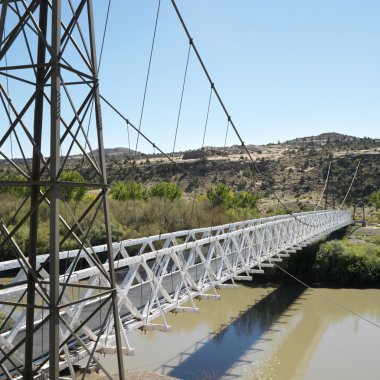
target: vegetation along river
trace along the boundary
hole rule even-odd
[[[380,325],[380,289],[322,289],[311,290],[296,286],[286,285],[278,287],[252,287],[241,285],[236,289],[221,289],[222,301],[196,301],[196,306],[200,308],[200,314],[169,314],[166,321],[173,327],[170,333],[136,331],[130,335],[130,344],[136,348],[136,356],[125,358],[126,369],[134,369],[154,371],[182,379],[206,380],[221,379],[249,379],[272,380],[304,379],[313,380],[321,379],[372,380],[380,378],[380,329],[331,302],[327,298]],[[107,357],[104,362],[113,373],[116,362]]]

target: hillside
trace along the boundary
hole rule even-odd
[[[362,197],[367,196],[380,187],[380,139],[360,138],[334,133],[324,133],[318,136],[311,136],[299,138],[282,143],[259,146],[246,145],[255,163],[253,163],[239,145],[226,148],[213,147],[174,153],[175,163],[170,162],[167,158],[159,154],[151,155],[137,155],[127,148],[118,148],[106,149],[107,173],[110,182],[117,180],[133,180],[149,185],[162,181],[172,181],[178,184],[188,196],[196,189],[198,194],[204,193],[210,186],[222,181],[236,190],[243,191],[259,190],[270,203],[273,191],[285,202],[293,205],[313,207],[319,198],[323,188],[330,159],[333,159],[331,178],[329,189],[328,205],[339,204],[344,197],[359,160],[361,160],[361,166],[347,202],[353,203]],[[79,156],[72,156],[68,163],[68,168],[79,170],[85,179],[90,180],[96,176],[92,168],[83,164]],[[9,165],[2,161],[0,171],[9,170]]]
[[[340,144],[341,143],[352,142],[352,141],[356,142],[360,142],[361,139],[353,136],[345,135],[339,133],[333,132],[329,132],[327,133],[323,133],[319,135],[315,136],[309,136],[286,141],[285,143],[289,145],[311,144],[318,145],[324,145],[328,143],[336,143]]]
[[[113,157],[123,157],[123,158],[127,157],[131,157],[136,155],[135,151],[131,149],[123,147],[118,147],[114,148],[106,148],[104,149],[106,157],[108,158]],[[83,156],[81,155],[73,155],[69,158],[74,159],[79,159]],[[98,154],[98,149],[94,149],[92,152],[96,157]]]
[[[161,181],[174,181],[187,193],[191,193],[196,187],[200,193],[212,185],[222,181],[237,190],[260,190],[269,198],[274,189],[283,199],[298,202],[315,203],[322,191],[330,159],[333,158],[330,189],[330,194],[334,194],[336,203],[340,203],[347,190],[359,160],[361,160],[361,166],[347,201],[351,203],[363,196],[367,196],[380,187],[380,139],[360,138],[333,133],[325,133],[318,136],[305,137],[282,143],[262,146],[248,145],[249,151],[254,160],[254,165],[240,146],[235,146],[227,148],[207,147],[200,150],[192,150],[175,154],[175,165],[160,155],[149,155],[131,160],[125,157],[108,156],[108,176],[110,181],[121,180],[136,180],[148,185]],[[86,177],[91,177],[93,174],[89,167],[83,168],[77,165],[76,169],[81,170]],[[327,201],[332,207],[333,195]]]

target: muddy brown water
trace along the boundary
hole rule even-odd
[[[222,301],[196,301],[196,306],[200,308],[200,315],[185,314],[168,314],[167,323],[173,327],[171,333],[134,331],[129,337],[130,345],[136,348],[136,356],[124,358],[126,369],[154,371],[182,379],[206,380],[221,379],[242,379],[281,380],[299,379],[318,380],[322,379],[371,380],[380,379],[380,329],[327,300],[332,300],[360,315],[380,325],[380,290],[372,289],[361,290],[353,289],[326,289],[308,290],[300,287],[286,286],[275,288],[267,288],[249,287],[240,285],[237,289],[225,289],[220,291]],[[115,371],[115,357],[100,358],[111,372]]]
[[[347,308],[380,326],[380,289],[323,289],[309,290],[297,286],[265,287],[251,287],[240,285],[235,289],[224,289],[219,291],[222,297],[220,301],[195,301],[196,306],[200,308],[200,314],[168,314],[165,319],[172,328],[171,333],[135,331],[128,336],[130,345],[136,349],[136,356],[124,358],[125,370],[153,371],[186,380],[243,379],[276,380],[300,379],[315,380],[325,379],[372,380],[380,379],[380,329],[346,310]],[[109,355],[104,357],[100,354],[99,359],[110,373],[116,373],[116,357]],[[154,323],[165,323],[158,320]]]

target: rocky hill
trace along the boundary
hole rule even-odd
[[[329,144],[340,146],[343,145],[364,145],[366,144],[370,146],[380,142],[380,139],[373,139],[365,137],[361,138],[356,137],[333,132],[323,133],[316,136],[312,136],[304,137],[286,141],[284,144],[295,146],[303,145],[314,146],[319,146]]]
[[[118,147],[114,148],[105,148],[105,154],[106,158],[117,157],[123,158],[127,157],[131,157],[136,155],[137,154],[138,156],[142,155],[131,149],[123,147]],[[94,149],[92,153],[96,156],[98,155],[98,149]],[[78,156],[72,156],[72,158],[75,157],[81,157],[81,155],[76,155]]]
[[[161,154],[149,155],[136,154],[127,148],[118,148],[106,149],[107,173],[110,182],[117,180],[134,180],[149,185],[162,181],[174,181],[189,195],[196,189],[198,194],[204,193],[210,186],[222,181],[236,190],[259,191],[270,200],[274,191],[284,201],[315,204],[319,198],[323,188],[330,160],[333,162],[330,180],[328,204],[339,203],[343,199],[359,161],[361,161],[360,169],[350,195],[347,200],[352,203],[380,188],[380,139],[360,138],[334,133],[324,133],[320,135],[304,137],[277,144],[270,144],[261,146],[249,145],[247,147],[253,159],[252,163],[245,151],[239,145],[226,148],[211,147],[174,153],[174,164]],[[80,171],[85,179],[90,180],[95,177],[94,170],[75,155],[68,161],[68,168]],[[9,170],[9,166],[2,162],[0,166],[0,171]]]
[[[325,133],[318,136],[305,137],[278,144],[272,144],[263,146],[247,145],[249,151],[255,162],[251,162],[246,152],[237,146],[227,148],[209,147],[198,150],[192,150],[175,154],[173,164],[161,155],[149,155],[133,159],[108,156],[108,176],[110,180],[137,180],[149,185],[163,180],[177,182],[186,193],[190,193],[197,188],[197,192],[202,193],[212,185],[222,181],[237,190],[258,190],[268,197],[275,191],[284,199],[292,199],[296,201],[300,199],[309,200],[311,204],[318,199],[323,188],[330,159],[333,160],[329,188],[328,203],[338,203],[343,199],[359,161],[361,161],[360,169],[347,201],[355,202],[357,198],[367,196],[380,187],[380,140],[342,135],[337,133]],[[89,167],[77,168],[82,170],[84,176],[91,177],[93,173]]]

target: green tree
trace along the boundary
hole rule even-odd
[[[127,188],[125,182],[121,181],[115,181],[114,183],[113,181],[110,191],[110,193],[113,199],[120,201],[124,201],[124,200],[128,199],[127,192]]]
[[[216,206],[223,205],[227,207],[231,207],[234,194],[231,188],[225,184],[220,182],[217,186],[212,186],[207,192],[207,197],[210,201],[213,206]]]
[[[244,191],[236,194],[235,195],[233,201],[234,206],[239,208],[248,209],[255,209],[257,206],[259,198],[257,194],[249,193]]]
[[[111,194],[114,200],[123,201],[129,199],[135,200],[148,199],[149,195],[148,191],[142,184],[135,181],[130,181],[126,182],[122,181],[115,181],[111,187]]]
[[[63,186],[61,189],[61,193],[66,201],[73,200],[71,199],[79,200],[83,199],[87,191],[86,187],[78,186]],[[81,183],[81,185],[84,181],[82,177],[78,171],[63,171],[60,177],[60,181],[66,182]]]
[[[376,209],[379,209],[380,207],[380,190],[376,190],[378,191],[373,192],[370,197],[370,201],[375,205]]]
[[[174,183],[170,182],[161,182],[154,185],[150,188],[150,194],[155,197],[161,197],[173,200],[180,198],[182,195],[182,191],[179,186]]]
[[[207,196],[213,206],[218,206],[222,205],[227,208],[255,209],[257,207],[259,196],[257,193],[251,193],[244,191],[234,193],[231,187],[223,183],[221,183],[216,186],[212,186],[207,192]]]
[[[16,187],[0,186],[0,194],[5,193],[13,195],[17,197],[26,197],[30,192],[30,191],[29,187]],[[1,174],[0,175],[0,181],[16,181],[21,182],[26,181],[25,177],[24,177],[13,172],[6,172]]]

